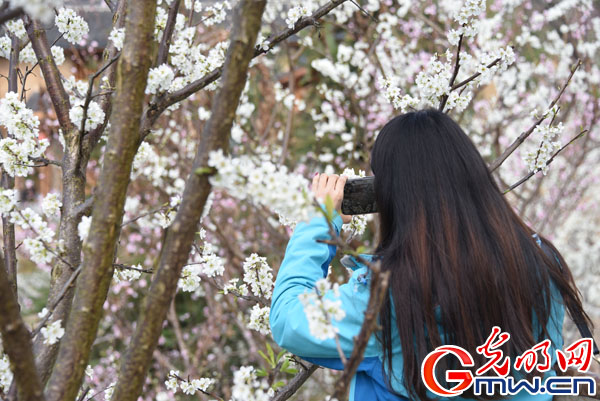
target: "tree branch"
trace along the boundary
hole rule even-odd
[[[547,118],[547,113],[541,117],[526,131],[521,134],[501,155],[490,164],[489,168],[490,172],[495,171],[531,134],[535,129],[538,126]],[[567,80],[557,95],[550,104],[548,110],[552,109],[557,103],[567,87],[576,71],[581,65],[581,60],[578,60],[571,70],[571,72]]]
[[[192,168],[187,180],[183,196],[175,218],[168,230],[164,246],[161,253],[159,265],[143,304],[142,311],[122,366],[112,401],[133,401],[137,399],[141,391],[152,357],[152,350],[156,347],[170,303],[174,296],[181,271],[189,256],[198,223],[211,188],[207,174],[195,174],[196,170],[207,165],[209,153],[217,149],[227,149],[231,129],[240,97],[246,82],[248,70],[266,1],[241,0],[235,10],[230,45],[227,51],[221,89],[217,92],[212,106],[211,115],[202,132],[199,145]]]
[[[0,257],[0,329],[2,337],[4,352],[8,355],[11,365],[11,369],[14,373],[18,392],[19,401],[37,401],[44,400],[41,383],[36,368],[32,345],[28,331],[20,315],[18,303],[14,293],[11,288],[11,284],[2,259]]]
[[[158,99],[157,103],[150,105],[145,114],[142,126],[144,136],[148,133],[151,127],[165,109],[174,104],[189,97],[192,94],[202,89],[218,79],[222,75],[223,67],[219,67],[209,73],[203,77],[193,82],[181,89],[165,95]],[[324,16],[332,10],[347,0],[331,0],[330,2],[316,10],[311,16],[303,17],[296,22],[293,28],[286,29],[268,40],[269,44],[268,49],[255,49],[253,58],[266,53],[276,45],[309,26],[316,25],[318,19]]]
[[[319,366],[314,364],[306,363],[307,366],[302,366],[301,370],[283,387],[279,389],[275,395],[270,401],[284,401],[288,399],[293,396],[312,374],[317,370]]]
[[[0,25],[1,25],[10,20],[18,17],[24,14],[22,8],[18,7],[19,8],[9,9],[1,12],[0,15]]]
[[[459,35],[459,41],[457,47],[455,64],[453,74],[449,82],[450,91],[451,91],[460,68],[460,52],[462,45],[463,38],[464,34]],[[444,95],[441,100],[438,110],[442,112],[444,108],[448,99],[448,95]]]
[[[113,272],[113,258],[129,181],[132,163],[139,143],[138,135],[148,71],[151,63],[150,56],[154,26],[147,21],[154,21],[156,12],[156,1],[142,0],[131,0],[128,6],[124,47],[117,66],[117,88],[115,98],[115,108],[118,112],[112,118],[112,131],[106,149],[98,185],[95,190],[90,232],[83,248],[84,252],[83,268],[77,283],[73,305],[62,344],[69,344],[60,348],[56,364],[47,388],[48,401],[71,401],[75,399],[83,378],[84,371],[97,330]]]
[[[181,0],[173,0],[169,8],[167,20],[159,48],[157,60],[155,65],[159,66],[167,61],[168,56],[177,16]]]
[[[587,129],[582,131],[577,135],[570,140],[570,141],[555,152],[550,159],[546,162],[546,166],[550,165],[557,155],[562,152],[565,148],[584,135],[589,131]],[[519,186],[525,182],[534,175],[538,171],[534,170],[521,179],[519,181],[512,185],[503,192],[503,195],[511,191]]]
[[[35,54],[43,74],[47,89],[53,104],[58,119],[62,129],[66,133],[75,129],[69,117],[70,104],[69,97],[64,88],[60,77],[60,73],[56,65],[49,46],[45,31],[38,21],[32,20],[28,17],[24,17],[25,26]]]

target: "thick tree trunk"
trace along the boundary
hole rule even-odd
[[[2,337],[4,352],[8,355],[12,370],[14,374],[18,392],[19,401],[38,401],[44,399],[41,384],[36,369],[29,332],[21,319],[18,302],[14,293],[2,258],[0,258],[0,329]]]
[[[211,189],[207,174],[195,174],[196,170],[202,167],[206,167],[210,151],[227,147],[230,133],[239,100],[246,82],[249,63],[254,54],[254,49],[266,1],[242,0],[236,7],[230,44],[225,61],[222,85],[213,102],[211,116],[202,133],[191,173],[187,180],[182,200],[173,223],[169,228],[157,271],[143,305],[142,312],[124,362],[121,367],[120,375],[113,396],[112,401],[135,401],[141,393],[143,384],[171,301],[175,294],[182,267],[187,261],[204,206]]]
[[[28,34],[40,66],[48,92],[59,120],[65,141],[65,150],[62,161],[62,206],[59,230],[59,240],[64,241],[66,253],[63,257],[64,262],[58,259],[52,268],[51,275],[50,288],[47,305],[53,305],[60,299],[48,324],[61,319],[63,327],[67,322],[74,293],[74,286],[62,294],[63,289],[80,263],[81,245],[78,235],[77,227],[81,216],[76,216],[73,212],[85,199],[85,172],[80,167],[80,138],[79,131],[71,122],[68,115],[70,107],[69,97],[64,89],[57,66],[54,63],[44,29],[39,22],[24,18]],[[43,338],[38,336],[34,344],[36,363],[41,380],[45,384],[49,378],[58,351],[59,343],[51,345],[43,344]]]
[[[89,235],[83,246],[84,256],[82,271],[77,283],[73,305],[67,327],[47,389],[47,399],[54,401],[73,401],[77,395],[89,357],[91,347],[94,341],[113,272],[113,258],[116,241],[122,219],[127,188],[129,183],[132,163],[138,146],[139,127],[149,66],[154,26],[147,21],[154,21],[156,12],[156,0],[133,0],[128,4],[124,47],[117,66],[117,82],[112,127],[96,192]]]

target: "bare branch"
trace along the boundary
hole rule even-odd
[[[176,19],[178,12],[181,0],[173,0],[169,7],[168,15],[166,24],[164,29],[159,48],[156,64],[156,66],[159,66],[167,61],[168,56],[172,38],[173,36]]]
[[[451,78],[449,82],[449,87],[452,88],[455,80],[458,74],[460,67],[460,52],[462,45],[463,38],[464,34],[459,35],[459,41],[457,47],[455,64],[453,73]],[[439,111],[443,111],[445,106],[448,99],[448,95],[444,95],[441,100],[439,107]]]
[[[35,338],[42,328],[52,316],[55,309],[62,300],[68,291],[74,283],[81,271],[82,267],[81,264],[71,275],[71,276],[60,292],[56,299],[54,300],[52,305],[50,305],[50,308],[47,308],[48,312],[44,317],[41,322],[39,322],[37,327],[32,332],[30,337]]]
[[[32,20],[28,17],[24,17],[25,26],[35,54],[43,74],[47,89],[53,104],[57,117],[64,132],[70,132],[75,128],[70,120],[69,116],[70,104],[69,97],[63,86],[59,71],[52,55],[45,31],[38,21]]]
[[[501,155],[490,164],[489,168],[490,172],[495,171],[531,134],[535,129],[539,125],[547,118],[547,113],[541,117],[526,131],[521,134]],[[581,60],[578,60],[571,70],[571,72],[567,80],[557,95],[550,104],[548,110],[552,109],[557,103],[567,87],[576,71],[581,65]]]
[[[552,156],[546,163],[546,166],[550,165],[557,155],[562,152],[565,148],[571,144],[576,140],[580,138],[586,134],[589,130],[584,130],[574,137],[566,144],[556,151]],[[525,182],[533,176],[537,171],[534,170],[514,184],[512,185],[503,192],[505,194],[511,191],[519,186]]]
[[[23,11],[22,8],[18,7],[19,8],[9,9],[1,12],[0,15],[0,25],[5,23],[5,22],[23,15]]]
[[[294,395],[297,391],[316,370],[318,369],[318,365],[312,364],[306,362],[306,366],[302,365],[302,369],[283,387],[279,389],[275,395],[270,401],[284,401],[288,399]]]

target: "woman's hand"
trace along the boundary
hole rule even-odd
[[[336,174],[329,174],[331,175],[316,173],[312,182],[312,190],[320,203],[324,202],[327,194],[332,198],[334,207],[342,217],[343,223],[348,223],[352,220],[352,215],[345,215],[341,213],[341,207],[344,191],[344,186],[348,177],[345,175],[340,176]]]

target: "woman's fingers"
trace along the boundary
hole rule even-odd
[[[312,180],[312,192],[316,194],[318,189],[319,177],[319,173],[315,173],[315,174]]]
[[[335,187],[335,191],[339,194],[343,196],[343,192],[345,184],[347,180],[347,176],[342,174],[336,182]]]
[[[337,174],[330,174],[328,178],[325,189],[326,189],[327,192],[333,192],[337,181],[339,177]]]

